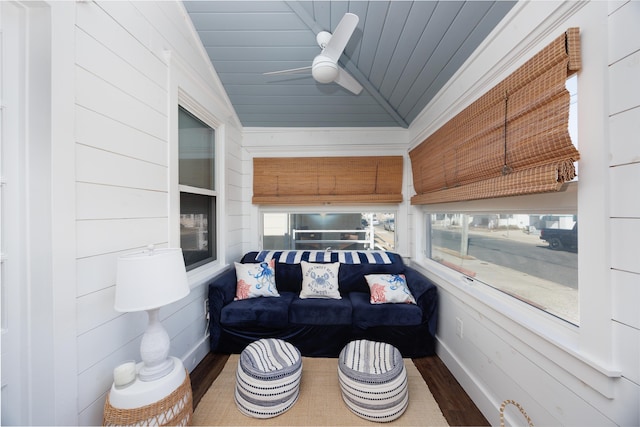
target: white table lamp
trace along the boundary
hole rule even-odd
[[[138,373],[139,379],[143,381],[151,381],[159,379],[171,372],[174,366],[174,360],[168,357],[170,346],[170,339],[165,329],[159,320],[159,308],[179,300],[188,295],[190,290],[188,283],[182,250],[178,248],[155,249],[151,245],[148,250],[141,252],[119,256],[117,264],[117,271],[115,301],[114,307],[116,311],[123,312],[148,311],[148,325],[141,342],[140,351],[143,364]]]

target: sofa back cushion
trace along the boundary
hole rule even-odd
[[[302,273],[300,261],[317,262],[340,262],[338,279],[340,292],[343,296],[351,292],[360,292],[369,293],[369,288],[364,276],[370,274],[404,274],[405,266],[401,256],[393,252],[373,251],[301,251],[255,251],[245,254],[241,261],[243,263],[256,263],[272,258],[276,260],[275,266],[276,286],[279,291],[294,292],[300,292],[302,283]]]
[[[381,326],[401,326],[420,325],[422,322],[422,310],[417,304],[371,304],[369,295],[365,293],[354,292],[348,295],[351,302],[352,308],[352,322],[355,327],[365,329]]]

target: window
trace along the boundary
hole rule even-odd
[[[430,231],[428,256],[433,260],[462,273],[468,278],[488,285],[533,306],[574,324],[579,324],[578,280],[577,216],[573,214],[522,214],[489,213],[473,214],[451,212],[430,214],[428,227]]]
[[[501,199],[498,212],[491,208],[496,199],[488,199],[475,205],[472,209],[448,210],[444,209],[428,213],[427,226],[428,234],[426,251],[429,258],[461,273],[470,279],[487,285],[575,325],[579,325],[577,213],[576,191],[573,187],[570,191],[559,192],[552,195],[522,196],[515,202],[510,202],[513,198]],[[568,129],[573,145],[578,148],[577,121],[577,75],[572,75],[566,81],[566,88],[570,95]],[[568,186],[577,185],[576,178]]]
[[[285,250],[303,249],[308,250],[395,250],[395,213],[389,212],[384,212],[310,213],[264,212],[262,218],[262,249]]]
[[[209,126],[182,107],[179,107],[179,178],[180,200],[180,244],[183,251],[186,268],[190,270],[206,263],[216,260],[216,205],[215,160],[215,130]]]

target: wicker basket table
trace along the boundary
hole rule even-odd
[[[145,382],[138,379],[131,385],[123,389],[118,389],[113,386],[107,396],[104,407],[103,426],[158,425],[185,426],[191,424],[193,409],[192,390],[188,373],[179,359],[175,358],[175,363],[173,371],[165,377],[153,381]]]

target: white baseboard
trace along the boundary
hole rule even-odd
[[[210,351],[209,334],[206,334],[200,341],[196,343],[192,349],[185,355],[181,358],[186,369],[190,372],[199,364]]]
[[[496,399],[491,397],[483,385],[472,372],[470,372],[450,350],[448,346],[437,337],[436,353],[447,367],[491,425],[499,425],[499,409],[500,403],[496,404]]]

